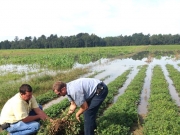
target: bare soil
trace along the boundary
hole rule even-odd
[[[146,116],[145,114],[141,114],[137,117],[139,117],[139,122],[134,124],[132,128],[131,127],[131,131],[132,135],[143,135],[143,127],[142,126],[144,119]]]

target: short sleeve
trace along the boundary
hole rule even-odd
[[[34,96],[32,96],[31,100],[32,104],[31,108],[32,106],[32,110],[34,108],[38,108],[39,107],[37,102]]]

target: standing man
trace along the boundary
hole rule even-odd
[[[20,88],[19,89],[19,93],[18,93],[7,101],[2,109],[0,117],[0,123],[1,127],[2,127],[10,133],[10,135],[29,135],[35,133],[39,130],[40,125],[38,121],[39,119],[44,120],[48,118],[48,117],[39,107],[35,98],[32,94],[32,88],[30,85],[26,84],[22,84]],[[34,110],[34,115],[31,115],[32,113]]]
[[[64,96],[67,95],[69,100],[71,103],[68,114],[72,114],[75,110],[77,106],[81,108],[76,112],[76,118],[80,123],[80,116],[83,112],[84,118],[84,131],[85,135],[94,135],[94,131],[96,128],[96,115],[100,106],[106,97],[108,93],[108,88],[104,83],[97,79],[89,78],[81,78],[76,80],[75,80],[68,83],[67,84],[63,82],[59,81],[55,82],[53,85],[53,90],[56,94],[60,96]]]

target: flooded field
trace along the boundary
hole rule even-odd
[[[147,65],[146,74],[140,96],[139,101],[137,101],[137,105],[138,109],[137,110],[139,115],[143,116],[147,116],[146,115],[148,111],[148,100],[150,99],[151,91],[151,82],[153,74],[154,67],[158,65],[160,66],[166,80],[168,84],[169,93],[171,97],[175,103],[179,108],[180,104],[180,100],[179,95],[169,75],[169,73],[166,67],[167,63],[171,65],[180,72],[180,55],[178,54],[173,54],[173,52],[165,53],[157,53],[149,54],[149,52],[144,51],[146,52],[141,52],[131,57],[127,58],[102,59],[99,60],[94,62],[91,62],[87,64],[83,64],[75,63],[72,69],[81,68],[85,68],[87,67],[90,71],[89,73],[79,76],[82,77],[88,77],[95,73],[98,73],[92,77],[102,80],[107,84],[108,84],[115,80],[115,79],[126,71],[130,69],[131,71],[127,78],[125,82],[118,90],[118,94],[114,96],[113,103],[116,103],[119,97],[121,96],[125,93],[127,88],[138,73],[143,65]],[[0,66],[0,70],[1,76],[3,76],[10,73],[11,74],[19,74],[23,73],[24,75],[21,80],[28,81],[28,79],[35,78],[35,77],[45,75],[43,74],[56,75],[57,73],[61,73],[66,72],[65,70],[61,71],[56,70],[56,71],[38,67],[39,66],[33,65],[34,66],[26,65],[14,65],[10,64],[12,65],[4,65]],[[47,103],[43,105],[43,108],[46,109],[53,105],[62,101],[62,100],[67,97],[60,97]]]
[[[170,53],[161,54],[161,56],[157,56],[157,54],[149,55],[149,53],[147,52],[142,52],[140,53],[135,55],[129,58],[121,59],[101,59],[95,62],[93,62],[86,64],[82,64],[76,63],[73,68],[82,67],[90,67],[91,72],[100,72],[94,77],[99,79],[106,78],[104,81],[107,85],[109,83],[119,76],[124,72],[129,69],[133,69],[132,70],[123,86],[119,89],[119,94],[117,94],[114,98],[114,102],[116,102],[117,98],[123,94],[126,90],[127,87],[136,75],[138,73],[139,69],[138,67],[144,65],[148,65],[148,67],[146,73],[146,77],[144,81],[144,85],[142,91],[138,104],[138,110],[139,114],[146,114],[147,112],[148,101],[150,94],[150,88],[152,72],[155,65],[160,65],[162,69],[167,81],[169,85],[169,89],[171,96],[175,101],[178,106],[180,106],[180,102],[178,94],[175,89],[172,81],[169,77],[168,71],[167,70],[165,66],[166,64],[170,64],[174,66],[176,69],[180,70],[179,66],[178,65],[180,62],[179,58],[177,55],[175,56]],[[27,76],[23,79],[26,79],[34,77],[37,75],[48,74],[55,74],[58,72],[62,72],[60,71],[56,71],[56,72],[46,69],[40,69],[36,66],[32,67],[27,65],[23,66],[19,65],[3,65],[5,66],[0,66],[1,75],[3,75],[9,72],[13,73],[15,72],[19,73],[21,72],[25,72]],[[46,104],[44,106],[45,109],[52,105],[61,101],[65,97],[61,97]],[[80,77],[88,77],[91,73],[84,75]]]
[[[151,82],[153,75],[153,71],[156,66],[159,65],[162,71],[165,78],[166,82],[168,85],[169,94],[170,96],[178,107],[180,106],[180,100],[179,95],[174,86],[173,82],[170,77],[168,71],[166,67],[167,64],[172,65],[176,70],[180,71],[179,65],[180,61],[178,56],[170,55],[164,55],[156,57],[149,55],[146,52],[144,53],[148,55],[136,55],[137,57],[134,56],[129,58],[121,59],[112,59],[114,60],[106,59],[102,59],[94,63],[90,63],[85,65],[78,64],[77,63],[75,67],[87,67],[85,66],[91,67],[91,71],[94,72],[101,72],[94,76],[99,79],[106,78],[104,81],[107,85],[108,84],[126,71],[126,70],[131,69],[131,72],[127,77],[126,81],[118,91],[118,94],[114,96],[114,103],[118,102],[117,99],[125,93],[127,88],[138,73],[138,72],[141,68],[140,67],[144,65],[147,65],[146,75],[140,96],[139,101],[137,101],[138,112],[140,121],[139,120],[140,125],[134,125],[132,128],[133,135],[143,135],[142,128],[143,130],[143,126],[141,125],[147,116],[148,108],[148,100],[150,99],[151,89]],[[58,99],[49,103],[55,103],[60,102],[57,100],[62,100],[62,98]],[[83,76],[81,77],[87,77],[92,73],[90,73]],[[47,107],[52,104],[48,104],[44,106]],[[167,118],[162,117],[165,119]],[[158,103],[157,106],[159,105]],[[109,110],[108,108],[107,111]]]
[[[130,68],[132,68],[132,71],[122,88],[119,89],[119,94],[114,97],[114,102],[116,102],[117,98],[122,95],[125,91],[128,85],[137,73],[139,69],[138,68],[138,67],[146,64],[148,67],[146,73],[146,77],[144,81],[144,85],[142,90],[141,97],[139,101],[138,110],[139,114],[146,114],[147,112],[148,101],[150,94],[150,88],[152,72],[155,65],[160,65],[162,69],[167,81],[169,85],[169,91],[171,95],[173,100],[175,100],[176,103],[179,107],[180,105],[180,100],[178,94],[173,85],[173,83],[171,79],[170,80],[169,75],[165,66],[166,64],[170,64],[174,66],[176,69],[180,70],[179,66],[177,65],[180,63],[179,56],[178,58],[172,55],[168,56],[162,56],[158,58],[157,58],[147,55],[146,51],[145,53],[138,54],[132,57],[133,58],[122,59],[118,59],[111,61],[105,60],[107,61],[100,62],[103,64],[95,64],[95,63],[91,65],[92,69],[92,71],[99,71],[103,70],[105,71],[95,76],[95,78],[96,78],[100,79],[104,77],[109,76],[104,82],[107,84],[123,73],[125,71]],[[143,58],[141,54],[145,54],[143,56]]]

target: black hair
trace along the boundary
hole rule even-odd
[[[28,84],[22,84],[19,89],[19,92],[22,94],[26,94],[26,92],[32,92],[32,87]]]

